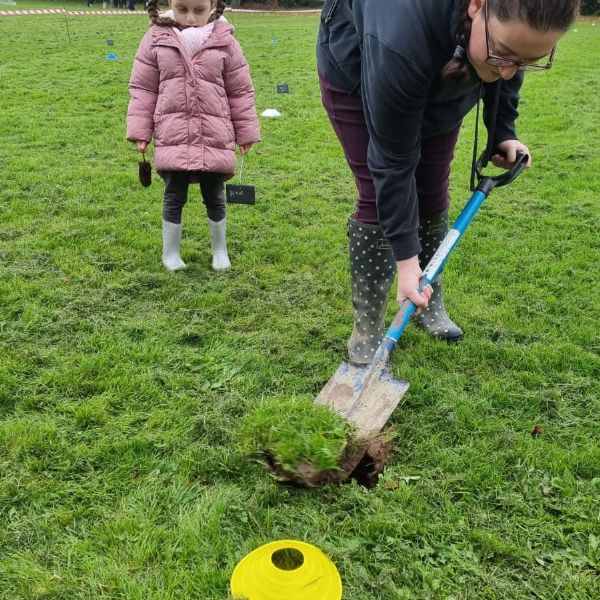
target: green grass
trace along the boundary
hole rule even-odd
[[[391,463],[377,488],[368,491],[353,484],[307,491],[278,486],[237,448],[242,418],[257,407],[283,397],[310,403],[340,363],[351,327],[345,221],[355,199],[354,185],[320,103],[313,51],[317,17],[232,15],[256,83],[258,109],[278,108],[283,118],[262,121],[263,140],[245,161],[245,181],[257,187],[257,205],[229,209],[230,274],[212,273],[205,211],[195,192],[185,211],[183,256],[190,268],[177,274],[166,274],[160,262],[161,185],[145,189],[137,183],[137,155],[123,139],[131,61],[147,23],[144,17],[71,17],[69,44],[63,16],[0,17],[0,171],[0,598],[8,600],[142,599],[146,600],[225,599],[231,572],[241,558],[262,543],[283,538],[302,539],[323,548],[341,571],[345,600],[454,599],[595,599],[600,597],[600,440],[599,173],[599,28],[583,22],[561,44],[554,70],[529,76],[523,94],[520,134],[533,150],[535,167],[510,187],[493,192],[450,261],[445,277],[449,310],[466,331],[465,343],[446,347],[411,327],[393,355],[394,374],[412,381],[406,400],[390,421],[398,431]],[[452,176],[453,217],[466,200],[473,118],[466,119]],[[290,95],[276,95],[277,83],[289,83]],[[536,423],[545,429],[542,437],[529,434]],[[103,59],[110,50],[120,55],[117,63]]]
[[[350,439],[352,428],[349,422],[327,408],[305,400],[299,401],[294,398],[282,398],[276,397],[261,405],[244,417],[240,433],[240,450],[246,455],[255,457],[261,462],[268,456],[286,471],[293,473],[300,463],[308,463],[314,466],[318,472],[339,471],[342,456]]]

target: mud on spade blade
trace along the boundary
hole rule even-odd
[[[371,365],[358,366],[345,361],[341,364],[316,398],[315,403],[328,406],[351,422],[356,428],[356,437],[360,440],[369,439],[379,434],[411,384],[407,381],[394,378],[388,367],[386,358],[377,356]],[[386,350],[381,346],[377,354]]]
[[[409,381],[394,378],[386,364],[389,353],[388,346],[382,343],[371,365],[360,366],[346,362],[342,363],[317,397],[315,403],[327,406],[348,420],[355,428],[354,439],[350,445],[352,449],[346,456],[342,469],[348,478],[355,479],[360,484],[370,488],[375,486],[387,463],[391,450],[391,438],[381,431],[409,388]]]

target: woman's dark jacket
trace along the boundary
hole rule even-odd
[[[419,253],[421,249],[418,237],[418,206],[414,173],[420,157],[420,139],[455,130],[479,98],[480,81],[472,67],[468,81],[459,83],[441,79],[441,70],[452,57],[457,45],[456,37],[462,0],[324,0],[317,46],[318,71],[328,81],[361,96],[370,137],[368,152],[368,164],[375,183],[379,220],[386,238],[390,241],[397,260],[409,258]],[[493,143],[517,138],[514,125],[522,77],[520,73],[511,80],[502,82]],[[484,118],[489,126],[493,94],[497,84],[484,84]]]

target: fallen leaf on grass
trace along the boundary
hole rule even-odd
[[[532,428],[531,432],[531,436],[534,437],[538,437],[544,434],[544,429],[540,425],[536,425]]]

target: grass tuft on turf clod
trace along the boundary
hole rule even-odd
[[[311,401],[296,398],[288,399],[275,398],[265,402],[245,417],[240,434],[240,442],[243,451],[265,465],[278,480],[307,484],[313,483],[324,478],[329,480],[339,478],[342,474],[341,461],[352,439],[353,429],[349,422],[325,407],[315,405]]]
[[[359,439],[352,424],[326,407],[305,400],[295,399],[277,399],[265,402],[245,417],[240,434],[240,445],[243,452],[252,457],[265,467],[277,481],[311,488],[328,483],[343,483],[353,479],[367,488],[375,487],[388,461],[395,431],[391,429],[369,439]]]

